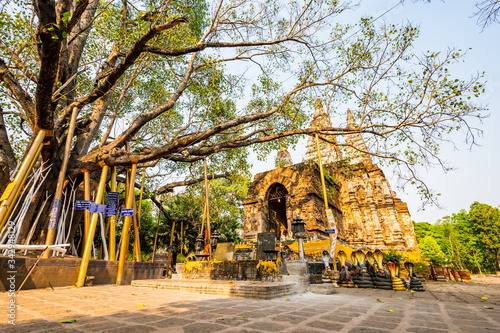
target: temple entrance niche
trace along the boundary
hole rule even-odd
[[[288,196],[288,192],[282,184],[276,183],[270,186],[268,194],[268,204],[269,220],[267,233],[274,229],[277,239],[279,239],[281,235],[280,231],[283,226],[284,232],[288,232],[288,227],[286,209],[287,206],[286,201]]]

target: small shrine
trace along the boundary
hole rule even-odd
[[[402,251],[418,251],[413,225],[407,205],[396,196],[383,172],[372,160],[362,136],[358,133],[346,135],[345,139],[347,146],[343,155],[334,136],[326,137],[328,141],[320,140],[320,149],[324,167],[328,206],[333,213],[338,229],[338,242],[355,249],[367,248],[387,250],[391,248]],[[304,221],[308,237],[314,239],[328,239],[326,232],[327,222],[315,141],[311,136],[308,141],[306,154],[302,162],[294,164],[288,151],[284,148],[277,153],[276,169],[256,174],[249,188],[247,197],[244,202],[244,240],[255,241],[258,233],[275,232],[277,239],[286,239],[292,232],[291,225],[294,217],[300,214]],[[331,127],[329,117],[318,104],[311,126],[320,128]],[[352,114],[348,109],[347,122],[349,128],[357,128]]]

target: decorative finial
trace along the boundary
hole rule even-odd
[[[355,123],[354,118],[349,108],[347,110],[347,121],[348,127],[355,127]]]

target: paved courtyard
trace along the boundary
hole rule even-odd
[[[500,284],[458,283],[436,283],[427,283],[428,291],[423,293],[400,292],[371,289],[352,289],[338,288],[336,295],[320,295],[306,293],[264,301],[195,294],[175,291],[126,286],[100,286],[81,288],[64,288],[21,291],[17,297],[18,306],[15,326],[7,324],[7,310],[3,305],[0,332],[123,332],[127,333],[142,332],[184,332],[188,333],[217,332],[365,332],[369,333],[388,332],[465,332],[469,333],[484,332],[500,332]],[[0,304],[8,304],[9,298],[7,293],[0,293]],[[73,323],[62,324],[59,320],[76,319]]]

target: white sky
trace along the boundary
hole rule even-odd
[[[494,206],[500,206],[500,177],[497,173],[500,163],[500,115],[498,109],[500,105],[500,66],[498,61],[500,52],[500,24],[494,24],[484,30],[476,24],[474,1],[448,0],[444,2],[436,0],[429,4],[422,2],[405,1],[378,20],[390,23],[399,23],[410,22],[420,26],[421,33],[416,45],[416,53],[428,51],[445,51],[449,48],[455,47],[465,50],[471,48],[463,63],[452,67],[451,75],[466,79],[479,72],[486,71],[486,93],[481,96],[481,103],[488,105],[490,115],[480,127],[484,132],[482,137],[477,138],[478,146],[468,149],[463,136],[457,135],[455,143],[460,150],[455,150],[450,146],[443,150],[441,156],[457,170],[445,174],[441,168],[425,169],[419,170],[420,175],[432,189],[441,194],[439,201],[443,209],[427,205],[423,211],[417,211],[421,204],[419,197],[411,186],[404,192],[395,188],[395,180],[391,180],[390,170],[384,170],[398,196],[407,203],[413,220],[417,222],[427,222],[434,223],[444,216],[457,212],[461,209],[468,209],[471,203],[477,201]],[[367,0],[362,2],[358,9],[347,14],[347,20],[352,19],[353,23],[363,16],[378,17],[400,1],[379,1]],[[264,162],[253,161],[252,174],[274,169],[274,153]],[[294,163],[300,163],[305,153],[306,139],[298,144],[297,149],[291,152]]]

